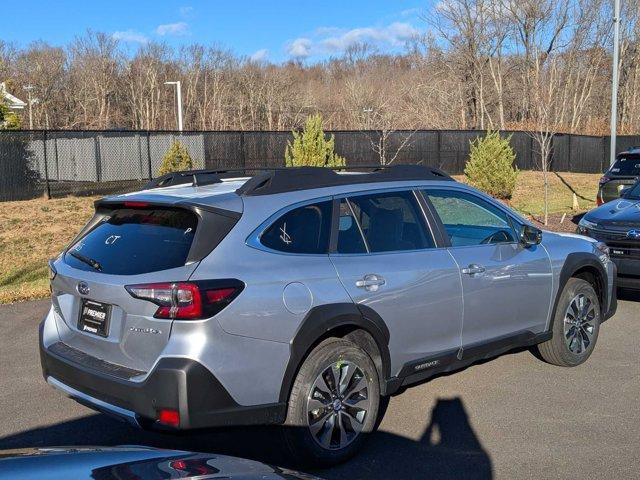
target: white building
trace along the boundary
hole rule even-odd
[[[12,95],[6,90],[6,86],[3,81],[0,85],[0,93],[5,103],[10,109],[15,110],[23,110],[27,105],[27,103]]]

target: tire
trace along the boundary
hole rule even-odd
[[[310,353],[301,366],[293,385],[288,404],[287,416],[283,430],[285,443],[294,460],[303,466],[326,467],[346,461],[358,451],[367,437],[376,427],[380,402],[380,388],[376,367],[367,353],[355,344],[344,339],[332,338],[322,342]],[[333,390],[331,377],[343,379],[341,387],[339,379]]]
[[[535,347],[536,353],[545,361],[556,366],[571,367],[576,366],[585,362],[594,350],[597,341],[601,320],[601,310],[598,296],[591,284],[582,278],[570,278],[564,287],[557,305],[552,327],[553,338]],[[583,302],[583,308],[580,308],[581,297]]]

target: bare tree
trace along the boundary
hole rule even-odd
[[[548,75],[547,62],[554,59],[558,88],[553,97],[557,131],[605,134],[609,125],[611,54],[611,2],[607,0],[442,0],[429,9],[423,17],[431,28],[409,40],[404,51],[384,54],[372,43],[355,42],[334,57],[316,63],[296,61],[274,63],[239,57],[216,45],[191,45],[175,50],[164,44],[149,43],[129,52],[109,35],[89,31],[63,47],[37,42],[23,49],[0,42],[0,77],[14,94],[30,83],[39,102],[32,108],[36,128],[95,128],[174,129],[176,115],[174,90],[164,85],[164,80],[182,81],[184,125],[188,129],[264,129],[287,130],[300,127],[307,115],[321,112],[328,129],[373,129],[383,132],[372,136],[372,151],[383,163],[391,162],[412,143],[414,129],[500,129],[539,130],[541,115],[536,104],[539,93],[538,77]],[[640,117],[640,6],[637,0],[623,1],[619,104],[619,131],[637,133]]]
[[[532,117],[535,128],[529,131],[537,146],[537,162],[543,176],[543,191],[544,205],[543,219],[544,225],[548,225],[549,195],[549,174],[551,166],[553,139],[559,128],[559,117],[561,110],[556,103],[559,93],[561,79],[559,75],[558,57],[546,58],[544,63],[540,54],[535,54],[533,58],[532,71],[533,76],[530,80],[530,85],[533,89],[531,93],[531,108],[528,113]]]

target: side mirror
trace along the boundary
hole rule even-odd
[[[619,193],[620,198],[625,198],[628,193],[630,192],[631,188],[632,187],[625,187],[627,188],[622,188]]]
[[[528,247],[540,244],[542,240],[542,231],[539,229],[530,225],[525,224],[521,226],[519,237],[520,242],[524,247]]]

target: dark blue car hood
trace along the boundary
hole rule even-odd
[[[119,447],[56,447],[6,453],[0,451],[0,478],[16,480],[26,479],[51,480],[73,479],[78,480],[118,480],[193,479],[227,478],[232,479],[312,479],[316,477],[274,467],[255,461],[222,455],[198,453],[133,446]]]
[[[597,223],[599,225],[617,227],[640,227],[640,200],[618,199],[607,203],[587,213],[584,218],[589,221]]]

